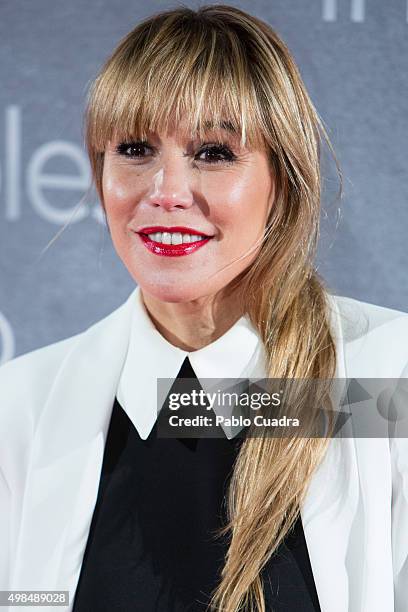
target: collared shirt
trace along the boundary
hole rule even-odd
[[[97,501],[92,519],[73,608],[74,612],[83,612],[91,609],[149,611],[207,610],[210,596],[218,582],[228,547],[228,537],[214,537],[226,523],[226,505],[227,485],[243,438],[230,440],[236,432],[222,425],[226,437],[214,439],[205,437],[187,441],[180,438],[167,439],[158,436],[159,423],[156,398],[157,377],[167,378],[171,387],[177,376],[202,379],[259,378],[264,374],[264,352],[258,335],[246,317],[241,317],[221,338],[199,350],[189,353],[170,344],[155,328],[144,306],[140,289],[134,307],[128,350],[112,412],[105,448]],[[266,609],[320,612],[319,604],[300,516],[294,528],[262,571]]]
[[[161,406],[157,388],[158,379],[162,379],[160,388],[163,393],[160,397],[164,400],[186,357],[188,358],[198,379],[212,379],[216,380],[246,378],[265,378],[265,351],[259,335],[247,316],[243,316],[225,333],[215,341],[202,348],[192,352],[185,351],[173,345],[164,338],[154,325],[144,304],[141,289],[137,288],[135,305],[132,317],[129,347],[117,390],[117,397],[120,404],[126,412],[142,439],[147,439],[157,419]],[[240,429],[221,424],[225,434],[229,439],[237,434]],[[217,406],[213,410],[217,415]]]

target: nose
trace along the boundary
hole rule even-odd
[[[155,207],[161,207],[167,211],[190,208],[193,203],[193,195],[190,186],[190,177],[186,165],[185,159],[173,156],[164,161],[160,168],[154,176],[151,191],[148,196],[148,200],[149,204]]]

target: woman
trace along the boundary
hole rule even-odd
[[[123,39],[92,85],[86,116],[86,137],[93,175],[115,249],[138,286],[123,306],[83,333],[13,360],[0,370],[2,501],[3,520],[2,589],[69,590],[71,610],[226,610],[322,610],[326,612],[405,610],[408,592],[407,446],[404,439],[249,436],[190,441],[157,437],[156,379],[269,377],[281,379],[392,378],[403,376],[407,361],[407,314],[327,293],[312,266],[319,226],[320,186],[319,157],[322,136],[329,142],[287,47],[269,25],[232,6],[215,5],[193,10],[181,8],[160,13],[142,22]],[[220,541],[216,545],[212,536],[223,528]],[[304,398],[302,411],[311,409]]]

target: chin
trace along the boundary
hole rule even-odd
[[[197,287],[180,286],[175,283],[171,284],[148,283],[138,282],[139,285],[143,292],[150,295],[154,298],[163,302],[174,303],[178,303],[189,302],[204,297],[207,293],[203,290],[203,286]]]

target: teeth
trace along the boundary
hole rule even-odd
[[[148,237],[155,242],[166,244],[178,245],[181,244],[194,242],[199,241],[203,239],[203,237],[199,235],[193,235],[177,232],[172,233],[168,232],[157,232],[159,233],[148,234]]]
[[[180,233],[173,233],[171,236],[171,244],[175,245],[182,244],[182,234]]]

